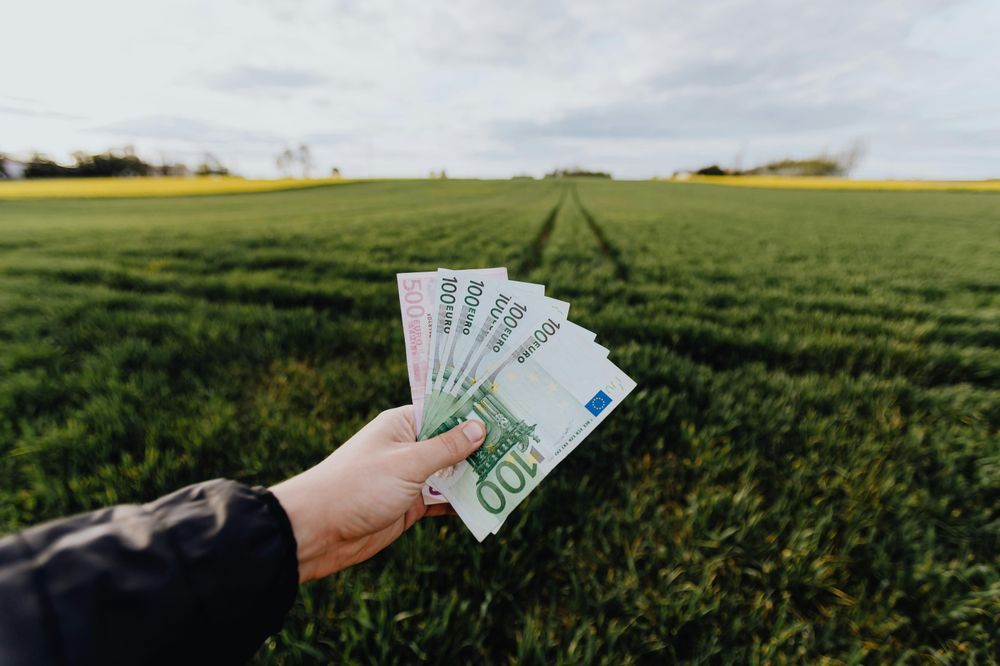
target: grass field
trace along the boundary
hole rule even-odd
[[[598,332],[612,359],[640,383],[634,395],[517,510],[497,537],[478,545],[457,521],[424,522],[371,563],[303,588],[285,630],[260,650],[258,663],[670,663],[991,663],[1000,651],[1000,194],[759,190],[663,182],[379,182],[270,193],[159,199],[0,201],[0,530],[115,502],[147,500],[190,482],[218,476],[270,484],[318,460],[380,410],[406,401],[409,394],[393,274],[440,266],[507,265],[515,279],[546,282],[550,294],[573,302],[571,317]]]

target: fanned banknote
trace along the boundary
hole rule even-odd
[[[492,369],[504,356],[504,350],[521,341],[535,321],[547,316],[555,316],[564,321],[569,308],[567,303],[542,296],[544,288],[540,285],[503,280],[498,280],[489,288],[488,299],[477,296],[478,306],[474,317],[470,315],[444,330],[444,326],[432,333],[431,353],[432,358],[425,384],[425,392],[429,399],[425,401],[418,431],[422,440],[443,421],[452,415],[464,393],[475,385],[478,376]],[[430,484],[425,484],[423,495],[426,504],[447,502]],[[463,342],[459,357],[452,354],[462,335],[467,332],[470,340]],[[433,361],[435,353],[441,353],[441,359],[436,365]],[[440,278],[447,279],[453,276],[439,271]],[[466,282],[475,286],[478,280]]]
[[[570,304],[544,296],[544,286],[506,280],[500,269],[486,269],[489,273],[440,269],[435,273],[399,274],[398,280],[411,387],[418,423],[419,440],[432,437],[470,419],[482,420],[488,432],[483,446],[466,461],[433,475],[424,490],[425,503],[449,501],[479,541],[498,529],[510,513],[635,387],[635,383],[608,359],[609,350],[596,342],[596,334],[567,320]],[[411,292],[422,288],[419,301],[432,306],[405,310],[418,300]],[[419,333],[420,345],[412,342]]]
[[[458,338],[467,332],[471,332],[480,312],[486,309],[489,295],[486,285],[489,277],[506,277],[506,269],[489,269],[482,271],[457,271],[446,269],[438,269],[436,279],[434,301],[437,315],[431,331],[428,368],[425,378],[424,407],[425,414],[432,414],[435,410],[442,387],[454,370],[453,366],[454,346]]]
[[[444,378],[441,385],[432,389],[434,398],[432,402],[425,403],[420,434],[426,436],[451,414],[464,394],[477,384],[479,378],[489,373],[503,360],[510,349],[518,345],[528,336],[535,325],[547,318],[553,317],[560,321],[565,320],[569,310],[569,304],[549,297],[503,289],[491,307],[487,317],[482,322],[468,351],[459,368],[447,368],[442,364],[439,375]]]
[[[397,273],[397,288],[399,298],[412,403],[414,407],[418,429],[422,418],[426,377],[428,369],[430,341],[436,312],[433,301],[436,290],[437,272]],[[467,271],[480,276],[506,278],[506,267]]]

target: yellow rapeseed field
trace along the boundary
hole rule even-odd
[[[960,181],[934,180],[857,180],[842,178],[817,177],[763,176],[694,176],[671,179],[672,181],[715,184],[744,187],[806,189],[890,190],[899,191],[979,191],[1000,192],[1000,180]]]
[[[77,178],[0,181],[0,199],[89,198],[182,196],[272,191],[348,182],[353,181],[337,178],[307,179],[248,179],[237,177],[148,177],[126,178]]]

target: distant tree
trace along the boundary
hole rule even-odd
[[[40,153],[35,152],[24,166],[23,178],[77,177],[137,177],[153,175],[187,175],[189,169],[182,164],[155,166],[139,157],[132,146],[125,146],[118,149],[111,149],[102,153],[94,154],[78,151],[73,153],[73,163],[69,165],[61,164]]]
[[[195,174],[199,176],[225,176],[230,175],[230,170],[222,164],[216,156],[211,153],[205,153],[202,162],[195,168]]]
[[[730,172],[721,168],[720,166],[714,164],[709,166],[701,168],[694,172],[698,175],[713,176],[720,176],[729,174]]]
[[[179,162],[173,163],[169,162],[165,154],[161,153],[159,164],[151,166],[151,175],[164,176],[189,176],[192,172],[187,165]]]
[[[865,150],[863,142],[857,140],[845,152],[838,154],[822,153],[814,157],[802,158],[788,158],[772,161],[746,170],[726,169],[715,164],[698,169],[694,174],[711,176],[734,175],[763,175],[801,177],[823,177],[846,176],[856,165],[863,155]]]
[[[601,178],[612,179],[611,174],[607,172],[593,171],[588,170],[577,167],[569,167],[571,168],[556,169],[546,174],[544,178]]]
[[[154,170],[152,166],[144,161],[136,155],[133,147],[127,146],[118,151],[112,150],[99,154],[91,155],[81,152],[74,153],[75,166],[73,168],[75,176],[84,177],[133,177],[150,175]]]
[[[7,179],[11,177],[7,169],[6,165],[8,158],[4,153],[0,152],[0,179]]]
[[[170,163],[165,162],[154,166],[153,165],[151,175],[164,176],[172,176],[176,177],[181,176],[187,176],[191,175],[191,170],[185,163]]]
[[[297,159],[301,169],[302,178],[308,179],[311,174],[313,163],[310,148],[304,143],[298,147],[297,154]]]
[[[339,168],[334,166],[331,170],[331,177],[336,178],[341,178],[341,172]]]
[[[275,163],[278,170],[281,175],[287,178],[291,178],[293,174],[292,172],[295,159],[295,153],[289,148],[285,148],[275,159]]]
[[[841,156],[840,159],[845,176],[854,170],[867,151],[867,146],[863,140],[857,138]]]
[[[840,176],[845,174],[845,166],[834,156],[821,155],[816,157],[804,159],[785,159],[774,161],[748,170],[742,173],[748,175],[807,176]]]
[[[275,157],[275,164],[280,174],[287,178],[292,178],[299,177],[308,179],[311,175],[314,164],[313,161],[311,151],[307,144],[301,143],[297,149],[286,148]]]
[[[36,152],[30,157],[25,166],[24,175],[25,178],[44,178],[67,177],[75,175],[73,168],[62,165],[49,158],[43,154]]]

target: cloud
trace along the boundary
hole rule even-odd
[[[37,101],[26,98],[5,96],[0,98],[5,102],[0,103],[0,114],[45,119],[75,120],[83,117],[79,115],[67,113],[42,107]]]
[[[320,146],[341,144],[347,141],[352,141],[356,138],[347,132],[316,132],[307,134],[302,140],[302,142],[311,145],[318,145]]]
[[[0,96],[0,140],[11,149],[101,149],[109,136],[149,151],[208,148],[221,156],[240,154],[249,174],[274,175],[273,154],[287,145],[310,144],[318,158],[357,174],[410,175],[445,166],[451,174],[492,175],[529,170],[536,173],[575,161],[631,178],[745,155],[745,163],[842,147],[862,138],[871,146],[861,171],[867,175],[995,176],[1000,157],[997,87],[982,83],[996,79],[1000,48],[990,27],[1000,18],[1000,5],[992,0],[843,0],[835,5],[784,0],[717,0],[711,4],[672,0],[636,0],[615,5],[599,0],[512,0],[501,5],[466,2],[395,3],[388,0],[221,0],[194,25],[182,4],[153,0],[141,11],[124,0],[111,22],[67,0],[54,0],[74,19],[52,25],[48,5],[21,4],[52,37],[50,50],[6,75],[3,94],[39,101],[35,106]],[[37,30],[9,30],[9,51],[29,52]],[[72,48],[80,31],[95,36],[87,50]],[[121,58],[123,41],[143,58]],[[83,113],[77,122],[57,116]]]
[[[188,117],[168,116],[148,116],[113,123],[95,128],[100,131],[131,139],[160,139],[209,146],[274,144],[281,143],[281,137],[269,132],[237,128],[230,125],[223,125]]]
[[[531,121],[503,122],[496,124],[497,138],[516,142],[543,138],[614,139],[722,138],[738,139],[765,134],[802,132],[842,127],[865,117],[864,107],[841,103],[814,104],[803,102],[793,104],[771,100],[761,101],[752,97],[734,99],[721,94],[705,94],[635,102],[618,102],[602,106],[571,111],[554,120],[542,122]]]
[[[295,89],[315,87],[326,83],[328,79],[323,75],[313,71],[298,68],[264,67],[249,65],[237,65],[226,70],[207,76],[207,83],[212,87],[220,90],[233,91],[241,91],[265,89]]]

